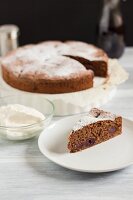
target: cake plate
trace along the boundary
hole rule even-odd
[[[60,94],[42,94],[36,93],[36,95],[41,96],[43,96],[53,102],[53,103],[55,107],[55,116],[59,116],[70,115],[86,112],[93,107],[99,107],[108,102],[114,95],[116,91],[118,85],[127,80],[128,76],[127,72],[126,72],[116,59],[109,59],[109,76],[106,78],[95,77],[94,80],[94,87],[89,89],[77,92]],[[3,80],[2,76],[0,76],[0,89],[1,87],[0,95],[3,96],[16,93],[14,94],[20,93],[24,95],[33,94],[33,93],[22,91],[14,88],[10,86]]]
[[[132,132],[133,128],[133,121],[128,120],[123,118],[123,129],[122,134],[114,138],[90,148],[76,153],[69,153],[67,149],[68,136],[74,125],[76,121],[78,121],[81,117],[81,115],[74,115],[76,116],[67,117],[56,122],[43,131],[40,136],[38,142],[39,148],[43,155],[55,163],[59,165],[69,169],[83,172],[96,173],[113,171],[124,168],[132,164],[133,164],[133,136]]]

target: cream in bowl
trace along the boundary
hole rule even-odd
[[[6,138],[14,140],[18,140],[27,139],[32,137],[40,133],[49,123],[52,118],[53,114],[54,108],[53,104],[49,101],[41,96],[37,97],[36,95],[32,95],[20,96],[14,95],[16,96],[12,96],[1,98],[0,101],[1,105],[0,108],[0,134],[6,136]]]

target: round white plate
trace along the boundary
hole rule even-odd
[[[100,144],[82,151],[75,153],[69,153],[67,149],[67,141],[69,133],[75,123],[82,116],[71,116],[73,117],[68,117],[60,120],[56,122],[43,131],[39,138],[38,143],[40,151],[49,159],[57,164],[70,169],[78,171],[95,173],[102,172],[106,172],[118,170],[133,164],[133,122],[127,119],[123,119],[123,131],[122,135],[116,137]]]

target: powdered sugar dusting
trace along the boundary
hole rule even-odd
[[[49,77],[62,76],[62,77],[71,75],[71,74],[79,72],[83,72],[87,71],[85,69],[80,63],[76,61],[76,62],[72,59],[70,59],[66,57],[61,56],[57,56],[53,58],[50,61],[45,63],[40,70],[42,72],[44,71]]]
[[[49,60],[49,59],[44,62],[38,61],[40,62],[26,63],[23,66],[23,68],[21,65],[17,67],[14,68],[14,71],[19,73],[20,72],[21,72],[21,76],[24,75],[28,74],[35,75],[40,74],[49,77],[67,77],[73,74],[76,74],[77,72],[77,71],[82,73],[86,72],[85,68],[80,63],[76,61],[76,62],[72,59],[66,57],[60,56],[56,56]],[[89,74],[89,71],[88,72]]]
[[[90,61],[97,60],[103,60],[107,58],[104,58],[105,55],[103,51],[99,49],[92,45],[82,42],[72,41],[68,41],[67,43],[69,47],[69,50],[68,48],[66,54],[68,55],[75,56],[84,57],[82,58],[89,59]]]
[[[96,116],[96,113],[94,113],[93,109],[88,113],[89,114],[82,117],[81,118],[74,126],[73,129],[73,131],[76,131],[82,128],[87,125],[95,123],[99,121],[104,121],[109,120],[113,121],[115,120],[117,116],[114,114],[107,112],[101,111],[103,110],[96,109],[95,111],[97,110],[98,112]]]
[[[99,55],[96,53],[100,51],[95,46],[87,44],[87,43],[75,41],[72,41],[64,43],[60,41],[49,41],[34,45],[27,45],[23,47],[19,48],[13,53],[9,55],[2,59],[2,63],[8,66],[14,64],[15,64],[16,61],[25,61],[23,62],[29,61],[33,61],[44,62],[48,59],[50,59],[54,56],[65,55],[74,55],[84,57],[92,60],[103,59],[100,55]]]
[[[9,55],[2,59],[2,65],[17,76],[20,74],[20,76],[27,75],[25,74],[31,75],[29,74],[34,75],[39,74],[43,76],[54,77],[67,77],[73,74],[78,74],[81,72],[91,73],[92,72],[87,71],[83,65],[77,61],[63,55],[74,55],[96,60],[97,58],[95,53],[99,50],[98,49],[92,45],[90,45],[86,43],[74,41],[64,43],[60,41],[47,41],[36,45],[28,45],[18,49]]]

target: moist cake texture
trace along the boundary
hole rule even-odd
[[[86,43],[74,41],[60,42],[62,41],[48,41],[33,45],[28,45],[20,48],[10,53],[2,59],[1,63],[2,67],[2,74],[4,79],[7,83],[15,88],[26,91],[33,92],[54,94],[61,93],[74,92],[84,90],[93,87],[93,81],[94,75],[99,76],[106,77],[108,74],[108,58],[106,54],[100,49]]]
[[[68,141],[68,148],[71,153],[72,153],[88,148],[105,141],[110,139],[121,134],[122,132],[122,117],[120,116],[116,116],[116,115],[109,112],[106,112],[102,110],[96,109],[98,108],[93,108],[88,114],[82,117],[81,118],[75,125],[69,136]]]

